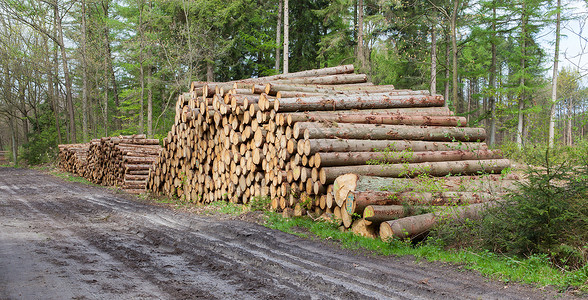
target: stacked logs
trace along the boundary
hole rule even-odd
[[[147,139],[146,136],[142,135],[135,135],[111,137],[105,137],[98,139],[94,139],[89,143],[85,144],[85,153],[83,163],[78,166],[76,164],[75,173],[69,166],[68,158],[72,149],[78,149],[75,147],[69,147],[72,145],[60,145],[60,164],[64,170],[72,172],[86,178],[94,183],[109,186],[118,186],[130,193],[139,193],[144,192],[146,187],[148,174],[150,169],[159,156],[161,149],[158,139]]]
[[[477,214],[484,208],[499,200],[510,191],[516,188],[516,184],[521,178],[515,174],[497,175],[488,174],[480,175],[435,177],[427,176],[412,178],[403,178],[368,176],[349,173],[341,176],[335,180],[333,192],[333,201],[336,207],[335,212],[345,227],[352,227],[353,231],[361,235],[373,237],[378,235],[384,239],[394,237],[398,238],[413,237],[426,232],[440,220],[445,219],[471,217]]]
[[[88,153],[89,151],[90,143],[82,143],[78,144],[62,144],[58,145],[59,151],[59,167],[64,170],[71,173],[75,174],[79,176],[84,176],[86,170]]]
[[[246,204],[254,196],[270,196],[272,208],[289,214],[300,215],[307,209],[318,213],[331,212],[344,221],[343,225],[350,228],[355,211],[344,215],[345,201],[336,197],[342,185],[335,179],[350,172],[360,176],[377,176],[389,178],[459,175],[474,175],[482,172],[499,173],[509,165],[509,161],[502,159],[499,151],[489,150],[484,141],[486,132],[481,128],[467,128],[465,118],[456,116],[444,106],[444,99],[439,95],[430,96],[427,91],[398,90],[391,86],[376,86],[368,82],[364,74],[353,74],[353,65],[335,67],[224,83],[193,82],[190,92],[179,96],[176,106],[176,120],[164,142],[164,149],[149,177],[148,189],[160,194],[174,195],[193,202],[207,203],[222,200]],[[458,197],[477,197],[471,189]]]
[[[151,174],[148,188],[157,193],[178,196],[190,201],[207,203],[220,200],[227,200],[239,203],[247,203],[251,197],[285,195],[289,193],[286,186],[280,184],[285,181],[285,163],[289,157],[286,147],[283,126],[277,126],[276,115],[279,104],[278,98],[286,99],[279,95],[270,96],[262,92],[266,82],[278,82],[282,84],[300,84],[314,86],[319,83],[324,84],[355,84],[364,85],[368,78],[362,74],[353,74],[353,65],[330,68],[222,83],[193,82],[190,92],[179,96],[176,106],[176,118],[171,130],[163,142],[164,150]]]

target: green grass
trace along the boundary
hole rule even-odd
[[[95,184],[84,178],[70,173],[61,171],[57,169],[52,169],[54,170],[49,171],[50,174],[57,177],[61,178],[67,181],[80,183],[88,185],[97,186],[99,185]]]
[[[467,269],[475,270],[488,277],[500,280],[506,283],[512,281],[533,284],[540,287],[553,286],[560,291],[570,288],[588,292],[588,267],[574,271],[567,271],[555,268],[546,257],[532,256],[526,259],[516,259],[508,256],[500,255],[487,251],[475,251],[471,249],[449,250],[444,249],[434,241],[428,241],[414,245],[408,241],[394,240],[386,243],[380,239],[373,239],[357,236],[350,232],[340,231],[335,224],[324,222],[315,222],[306,217],[296,218],[282,218],[280,214],[268,212],[265,226],[306,238],[318,237],[322,239],[338,241],[343,248],[358,250],[368,250],[375,254],[388,256],[393,255],[401,256],[412,255],[418,260],[423,259],[457,264]]]

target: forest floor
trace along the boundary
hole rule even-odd
[[[548,288],[544,289],[487,279],[476,273],[454,265],[417,261],[412,257],[384,257],[342,249],[334,242],[306,239],[264,227],[253,222],[257,217],[245,221],[228,216],[207,216],[155,204],[113,189],[72,182],[35,170],[7,168],[0,168],[0,299],[320,299],[551,299],[563,296]]]

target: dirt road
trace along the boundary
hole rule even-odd
[[[250,223],[189,214],[162,207],[144,204],[126,195],[104,188],[69,182],[34,170],[0,168],[0,299],[307,299],[531,299],[552,298],[553,294],[517,285],[505,285],[453,267],[423,262],[415,263],[411,258],[370,257],[354,253],[323,242],[307,240]]]

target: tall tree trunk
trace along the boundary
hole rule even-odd
[[[284,0],[284,32],[283,53],[283,73],[286,74],[289,72],[289,60],[288,62],[289,55],[289,51],[288,47],[289,43],[289,0]]]
[[[87,50],[86,43],[87,39],[86,8],[86,0],[81,0],[81,36],[82,58],[82,109],[83,123],[82,127],[83,131],[83,140],[87,142],[89,138],[88,131],[88,81]]]
[[[449,63],[451,59],[450,56],[450,50],[449,41],[450,39],[448,34],[446,34],[445,37],[446,44],[445,51],[445,58],[446,64],[445,75],[444,96],[445,102],[444,106],[449,108],[450,97],[449,99],[450,89],[450,72]]]
[[[520,80],[520,87],[518,107],[518,120],[516,142],[520,150],[523,146],[524,122],[524,117],[523,113],[525,98],[525,93],[524,89],[525,85],[526,67],[526,43],[527,35],[526,31],[527,27],[527,23],[526,6],[524,0],[522,3],[521,28],[521,53],[522,55],[520,65],[522,74]]]
[[[69,119],[69,125],[70,143],[76,143],[76,131],[74,109],[73,103],[72,86],[72,81],[70,76],[68,64],[68,60],[63,36],[63,31],[61,19],[59,15],[59,9],[57,3],[54,3],[54,24],[56,28],[58,36],[59,46],[61,50],[62,62],[64,75],[65,79],[66,95],[66,101]]]
[[[495,93],[497,92],[496,85],[496,67],[497,63],[496,34],[497,27],[496,26],[496,9],[494,6],[493,9],[491,47],[491,51],[492,57],[490,69],[489,79],[489,83],[491,91],[488,101],[489,102],[490,118],[489,143],[490,146],[494,146],[496,143],[496,112]]]
[[[358,24],[357,31],[358,35],[357,42],[357,47],[356,51],[359,62],[362,70],[365,70],[366,65],[365,64],[364,46],[363,39],[363,32],[364,10],[364,5],[363,0],[359,0],[358,7]]]
[[[437,93],[436,89],[437,81],[437,50],[436,27],[436,18],[433,19],[433,24],[431,28],[431,68],[430,89],[430,93],[431,95],[435,95]]]
[[[147,133],[149,138],[153,138],[153,105],[152,101],[153,97],[152,78],[152,69],[150,65],[147,68],[147,93],[148,91],[147,100]]]
[[[13,162],[16,166],[17,162],[17,158],[18,150],[17,140],[16,133],[17,135],[16,128],[16,127],[14,123],[14,119],[13,117],[9,117],[9,121],[11,132],[11,142],[12,150]]]
[[[114,121],[115,129],[122,129],[121,122],[119,116],[119,110],[120,102],[118,92],[118,88],[115,75],[113,63],[112,53],[110,41],[110,29],[107,22],[108,17],[109,5],[108,0],[102,1],[104,17],[104,45],[106,53],[105,58],[108,70],[107,71],[106,76],[110,79],[112,87],[115,108]]]
[[[560,12],[561,4],[561,0],[557,0],[557,5],[556,22],[555,45],[555,49],[553,71],[552,82],[551,99],[552,101],[550,109],[549,128],[549,147],[553,148],[554,144],[555,134],[555,109],[557,101],[557,92],[558,70],[559,53],[560,41],[560,27],[561,17]]]
[[[457,19],[458,11],[460,4],[460,0],[454,0],[453,4],[454,4],[451,16],[450,24],[451,28],[452,55],[452,101],[457,104],[458,94],[458,67],[457,56],[458,52],[457,43]]]
[[[145,84],[144,67],[143,63],[144,59],[143,51],[144,47],[144,33],[143,20],[144,0],[139,0],[139,19],[138,23],[139,39],[140,39],[139,43],[139,56],[140,78],[140,85],[141,87],[139,103],[140,105],[139,122],[139,126],[138,130],[139,134],[144,134],[144,96]],[[191,69],[191,63],[190,65],[189,69]]]
[[[568,115],[566,123],[567,139],[567,143],[565,143],[569,146],[572,146],[573,142],[572,134],[572,130],[573,110],[573,97],[568,97],[568,110],[567,108]]]
[[[20,75],[18,93],[18,104],[19,102],[18,110],[21,114],[23,136],[24,144],[29,142],[28,136],[29,130],[29,123],[26,105],[25,97],[26,85],[24,82],[25,78],[24,74],[21,73]]]
[[[276,38],[276,44],[275,65],[275,69],[276,73],[279,73],[280,67],[280,56],[281,48],[280,50],[281,36],[282,17],[283,9],[283,1],[285,0],[279,0],[279,4],[277,17]]]
[[[207,69],[207,81],[212,82],[214,82],[214,63],[209,60],[208,59],[206,63]]]

